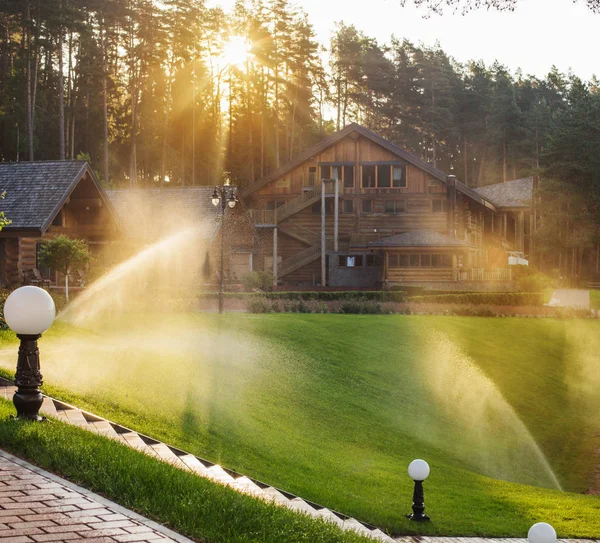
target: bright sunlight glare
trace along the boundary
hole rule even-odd
[[[252,50],[246,39],[240,36],[232,36],[224,46],[223,51],[223,59],[227,65],[232,66],[243,65],[248,59]]]

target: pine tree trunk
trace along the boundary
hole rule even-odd
[[[65,160],[66,156],[65,151],[65,121],[64,104],[63,59],[63,28],[61,23],[58,30],[58,40],[57,49],[59,65],[57,87],[58,85],[58,118],[59,140],[59,156],[60,160]],[[58,5],[59,15],[62,21],[62,9],[63,7],[62,0],[59,0]]]
[[[280,147],[279,134],[280,130],[279,109],[279,88],[278,79],[279,81],[278,65],[275,70],[275,160],[277,170],[280,166]]]
[[[251,100],[251,93],[249,60],[246,60],[246,87],[247,101],[248,131],[248,140],[250,160],[250,182],[254,182],[255,178],[254,163],[254,154],[253,131],[253,122]]]
[[[26,17],[24,33],[27,50],[26,77],[27,122],[28,159],[28,161],[34,161],[33,135],[33,116],[32,93],[31,82],[32,84],[31,69],[31,17],[30,0],[26,0]]]
[[[464,173],[464,177],[463,181],[467,186],[468,184],[468,168],[467,145],[466,134],[464,130],[463,133],[463,155]]]
[[[107,83],[108,76],[106,58],[107,53],[106,40],[106,33],[104,17],[101,18],[100,36],[101,53],[102,85],[103,131],[103,172],[104,182],[108,184],[110,180],[109,175],[109,149],[108,110]]]
[[[506,143],[506,131],[504,128],[503,143],[503,182],[507,182],[507,161],[506,150],[507,152]]]
[[[66,122],[65,143],[67,155],[70,159],[74,158],[70,154],[71,145],[70,142],[71,135],[70,126],[70,118],[72,114],[72,64],[73,42],[72,32],[69,30],[68,49],[68,62],[67,85],[67,108],[68,114],[66,118]]]

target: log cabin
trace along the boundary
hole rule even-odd
[[[529,178],[474,189],[360,125],[353,123],[307,150],[271,174],[243,188],[240,193],[260,242],[255,269],[272,270],[275,285],[325,285],[339,287],[373,287],[406,284],[439,285],[441,289],[451,283],[511,281],[511,270],[508,266],[508,253],[526,254],[529,250],[529,235],[533,227],[532,199],[534,180]]]
[[[0,231],[0,286],[14,287],[27,282],[32,278],[31,271],[38,270],[54,284],[63,282],[57,273],[43,268],[38,261],[40,244],[60,234],[86,240],[93,258],[91,267],[101,265],[108,248],[119,232],[119,224],[111,204],[88,163],[84,161],[51,161],[0,163],[0,194],[4,194],[4,199],[0,200],[0,209],[11,222]]]

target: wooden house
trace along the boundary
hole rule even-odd
[[[241,205],[231,209],[227,207],[223,218],[221,208],[212,204],[213,187],[167,187],[147,189],[119,189],[106,191],[122,226],[122,236],[112,251],[122,260],[141,251],[144,247],[168,238],[172,237],[171,247],[165,247],[163,254],[165,272],[176,283],[193,282],[214,282],[220,272],[220,241],[224,230],[224,277],[227,283],[239,283],[254,267],[255,240],[252,227]],[[189,233],[184,250],[179,250],[176,245],[178,237]],[[156,280],[163,285],[169,282],[165,276]]]
[[[117,218],[107,197],[88,163],[84,161],[43,161],[35,162],[0,163],[0,192],[5,196],[0,201],[0,209],[11,222],[0,231],[0,285],[14,287],[30,280],[33,270],[41,270],[54,284],[58,278],[55,272],[42,269],[38,261],[39,249],[41,243],[59,234],[86,240],[94,259],[91,265],[99,265],[105,250],[118,233],[119,227]]]
[[[260,242],[260,252],[255,259],[255,269],[273,270],[275,283],[293,285],[323,285],[357,287],[371,287],[380,285],[510,280],[506,251],[528,252],[528,236],[532,226],[531,208],[533,185],[532,178],[475,189],[468,186],[358,124],[351,124],[303,153],[273,173],[241,190],[241,195]]]

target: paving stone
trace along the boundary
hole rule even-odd
[[[0,474],[14,473],[2,487],[4,495],[0,494],[0,542],[15,543],[34,543],[84,541],[88,543],[115,543],[121,536],[123,542],[148,542],[171,541],[179,543],[192,543],[190,540],[86,490],[45,472],[0,450]],[[33,500],[22,504],[11,501],[15,497]],[[7,496],[13,492],[19,495]]]
[[[264,489],[262,494],[263,498],[269,500],[267,501],[272,501],[281,505],[286,505],[291,501],[277,490],[273,487],[269,487]]]

